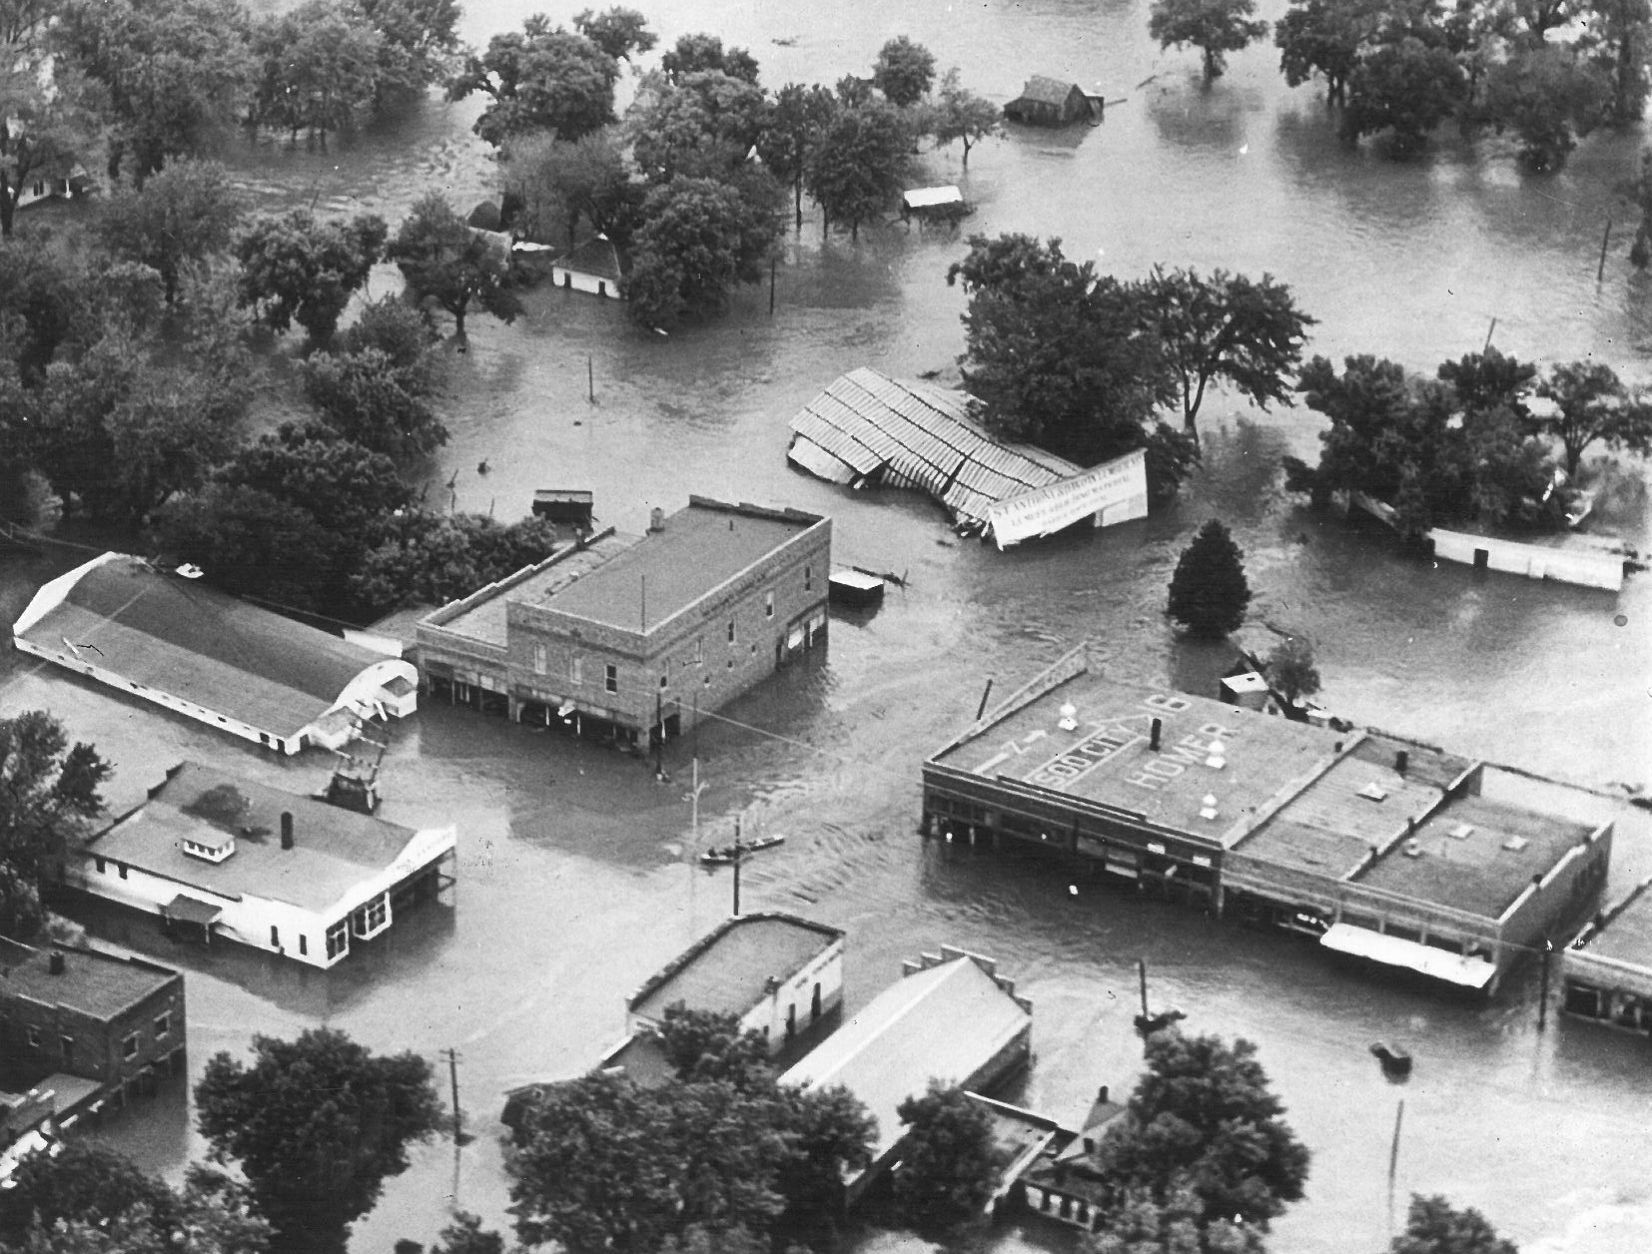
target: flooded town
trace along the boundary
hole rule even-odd
[[[1651,395],[1645,113],[1652,25],[1611,5],[1440,6],[1224,0],[1214,35],[1178,0],[764,4],[684,0],[652,10],[515,2],[0,1],[0,201],[0,612],[12,634],[0,671],[0,1250],[820,1252],[1210,1251],[1588,1254],[1652,1249],[1652,868]]]

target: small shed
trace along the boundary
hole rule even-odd
[[[956,221],[971,212],[959,188],[953,185],[910,189],[903,192],[901,216],[906,221],[914,217],[923,220]]]
[[[604,297],[621,298],[622,269],[617,249],[605,235],[597,235],[551,263],[552,280],[555,285]]]
[[[573,525],[582,528],[589,528],[592,524],[594,501],[593,493],[587,490],[541,489],[535,492],[532,504],[532,514],[537,517],[543,517],[553,522]]]
[[[1031,125],[1063,126],[1082,120],[1088,120],[1098,114],[1099,98],[1091,98],[1075,83],[1034,75],[1027,82],[1020,96],[1004,105],[1004,113],[1010,120]]]
[[[881,605],[885,590],[884,577],[852,567],[847,569],[832,572],[829,577],[829,600],[833,603],[858,608]]]

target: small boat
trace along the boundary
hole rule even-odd
[[[787,839],[784,834],[775,834],[749,841],[745,841],[725,846],[715,846],[700,853],[700,862],[704,865],[729,865],[743,859],[747,855],[779,845]]]
[[[1402,1077],[1410,1074],[1413,1062],[1412,1057],[1404,1047],[1397,1044],[1379,1041],[1370,1045],[1370,1052],[1377,1057],[1385,1075],[1393,1077]]]

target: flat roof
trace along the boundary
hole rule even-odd
[[[510,603],[543,604],[564,587],[595,570],[640,541],[638,537],[606,532],[582,547],[567,546],[533,567],[532,573],[518,581],[505,580],[496,585],[491,595],[486,588],[473,595],[474,602],[452,617],[430,625],[447,631],[502,648],[507,646],[507,608]]]
[[[1418,900],[1496,918],[1532,883],[1533,877],[1546,874],[1570,848],[1583,842],[1595,826],[1471,796],[1449,802],[1417,830],[1416,836],[1421,852],[1417,857],[1407,855],[1402,841],[1355,879],[1358,883],[1399,893]]]
[[[237,901],[248,894],[318,912],[335,903],[359,882],[388,868],[416,835],[413,829],[273,788],[196,763],[186,763],[172,772],[148,803],[84,845],[84,855],[108,859]],[[215,864],[182,852],[181,842],[224,830],[235,836],[236,850],[227,860]],[[280,815],[293,814],[295,843],[290,851],[280,848]]]
[[[1249,831],[1259,808],[1282,793],[1298,790],[1337,758],[1348,735],[1247,710],[1211,699],[1082,675],[1063,684],[930,760],[936,764],[995,780],[1002,778],[1062,797],[1118,809],[1156,824],[1231,846]],[[1217,819],[1203,819],[1199,813],[1206,795],[1216,797]],[[1151,724],[1156,717],[1162,722],[1160,750],[1149,748]],[[1224,749],[1219,766],[1211,764],[1213,742]],[[1072,707],[1070,730],[1059,726],[1066,706]]]
[[[843,931],[782,912],[763,912],[729,917],[643,984],[626,1005],[631,1013],[658,1020],[671,1005],[682,1002],[691,1010],[742,1016],[763,999],[769,978],[789,979],[817,955],[843,939]]]
[[[666,519],[663,531],[651,534],[585,576],[566,585],[543,600],[546,609],[627,631],[644,632],[658,627],[793,538],[824,521],[824,517],[793,510],[774,510],[691,497],[689,505]]]
[[[997,1056],[1019,1034],[1029,1029],[1032,1015],[967,955],[909,974],[884,991],[783,1075],[780,1082],[800,1087],[844,1085],[865,1104],[878,1123],[874,1162],[896,1145],[904,1133],[897,1109],[907,1097],[924,1094],[931,1078],[961,1084]]]
[[[32,644],[59,653],[66,650],[119,677],[282,735],[297,733],[329,708],[353,679],[385,656],[243,601],[197,581],[158,571],[142,559],[113,552],[86,564],[62,601],[20,635]]]
[[[1380,745],[1368,749],[1363,740],[1240,842],[1239,849],[1246,855],[1270,863],[1340,879],[1350,877],[1373,854],[1407,833],[1408,821],[1419,822],[1443,797],[1443,788],[1431,784],[1410,769],[1401,777]]]
[[[13,942],[0,947],[0,969],[4,974],[4,994],[23,997],[47,1005],[64,1005],[100,1020],[110,1020],[178,978],[177,973],[145,962],[82,949],[38,949]],[[55,974],[50,970],[52,953],[63,955],[64,971]]]
[[[1582,958],[1598,957],[1643,969],[1652,968],[1652,892],[1647,891],[1650,881],[1643,881],[1629,896],[1609,911],[1604,925],[1595,929],[1585,945],[1575,956]]]

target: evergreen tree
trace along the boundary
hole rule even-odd
[[[1224,524],[1214,518],[1205,523],[1181,555],[1169,587],[1168,613],[1194,636],[1211,638],[1222,637],[1242,624],[1251,595],[1244,571],[1242,554]]]

